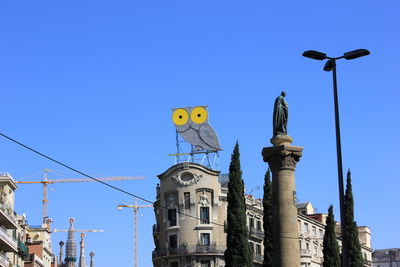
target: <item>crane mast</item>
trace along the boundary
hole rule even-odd
[[[138,205],[136,200],[133,205],[122,204],[118,205],[118,209],[121,210],[125,207],[129,208],[133,208],[134,216],[134,267],[138,267],[138,214],[139,208],[148,207],[153,207],[153,205]]]

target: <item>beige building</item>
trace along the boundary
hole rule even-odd
[[[184,162],[173,166],[159,176],[160,183],[157,189],[157,196],[155,212],[156,223],[153,228],[153,235],[156,248],[153,252],[153,266],[158,267],[220,267],[225,266],[223,257],[226,246],[226,232],[227,190],[228,175],[221,175],[218,171],[212,170],[202,165],[195,163]],[[316,214],[310,202],[297,204],[298,212],[299,246],[301,258],[301,267],[318,267],[322,266],[323,257],[322,253],[326,214]],[[254,199],[251,195],[246,195],[246,206],[247,222],[249,233],[249,242],[253,255],[253,266],[262,266],[263,256],[263,208],[261,199]],[[359,227],[359,236],[363,255],[365,259],[365,266],[371,266],[371,236],[369,227]]]
[[[159,267],[200,266],[224,266],[223,258],[226,241],[224,230],[224,221],[226,217],[226,194],[224,193],[218,180],[219,172],[210,169],[202,165],[194,163],[182,163],[173,166],[159,176],[160,185],[157,189],[157,199],[155,203],[167,208],[155,207],[155,214],[157,223],[154,227],[153,232],[156,249],[153,252],[153,265]]]
[[[25,215],[18,215],[14,210],[14,192],[17,188],[15,181],[9,173],[0,174],[0,267],[29,267],[33,266],[44,267],[57,267],[52,264],[54,257],[51,251],[51,247],[50,230],[49,225],[43,225],[35,227],[29,226]]]
[[[49,225],[45,224],[40,226],[30,226],[28,230],[28,237],[26,241],[27,246],[29,255],[26,259],[25,263],[25,267],[34,267],[38,266],[43,267],[54,267],[57,263],[54,256],[52,252],[51,233]]]
[[[388,249],[379,249],[374,251],[373,254],[372,267],[399,267],[400,265],[400,248],[392,248]]]
[[[24,259],[27,254],[27,248],[25,245],[25,237],[27,225],[25,216],[17,215],[14,210],[14,192],[17,188],[17,185],[11,175],[7,173],[0,174],[0,267],[19,266],[24,266]]]
[[[322,266],[323,258],[323,241],[327,214],[315,213],[311,203],[307,202],[308,203],[300,203],[297,205],[298,209],[298,219],[299,239],[299,243],[301,259],[301,267],[318,267]],[[358,227],[359,239],[365,266],[371,266],[372,255],[371,242],[371,235],[369,227],[363,226]],[[336,222],[336,235],[340,237],[340,223]],[[341,247],[341,241],[338,237],[339,246]]]

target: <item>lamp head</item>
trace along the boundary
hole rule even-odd
[[[120,206],[117,206],[118,211],[119,210],[122,210],[123,209],[122,206],[118,205]]]
[[[331,59],[327,61],[323,69],[324,71],[328,71],[328,72],[332,70],[333,68],[333,64],[334,64],[332,59]]]
[[[303,53],[303,56],[309,58],[317,60],[322,60],[326,59],[326,54],[318,51],[312,50],[308,50]]]
[[[357,58],[368,55],[371,53],[366,49],[358,49],[348,52],[344,53],[343,57],[348,60],[354,59]]]

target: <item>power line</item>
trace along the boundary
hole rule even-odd
[[[38,151],[12,138],[0,132],[0,135],[9,140],[35,153],[41,156],[62,166],[86,177],[94,180],[102,184],[120,192],[128,195],[153,205],[161,208],[168,209],[168,207],[153,202],[137,195],[136,195],[124,190],[102,181],[97,179],[78,170],[57,160]],[[177,209],[177,213],[181,215],[189,217],[197,220],[201,220],[201,218],[188,214],[185,213],[178,210]],[[226,225],[213,222],[209,223],[217,226],[221,226],[223,227]],[[299,238],[291,237],[285,237],[283,236],[282,238],[294,239],[298,239]]]
[[[120,192],[148,203],[161,208],[168,209],[167,207],[160,204],[153,203],[153,202],[137,195],[131,193],[125,190],[119,188],[107,183],[97,179],[78,170],[53,158],[42,153],[16,140],[0,132],[0,135],[9,140],[35,153],[43,157],[60,165],[81,175],[96,181],[102,184]],[[182,212],[178,210],[177,209],[178,214],[196,219],[197,220],[201,220],[201,218],[188,214]],[[209,223],[212,224],[219,226],[223,226],[225,225],[213,222]]]

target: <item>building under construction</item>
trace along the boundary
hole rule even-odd
[[[75,230],[74,225],[75,220],[71,218],[69,221],[70,222],[70,226],[68,230],[67,240],[66,243],[62,241],[59,242],[60,247],[58,267],[86,267],[85,250],[85,232],[90,231],[95,231],[97,230]],[[75,237],[75,232],[78,231],[82,232],[80,236],[81,238],[80,243],[80,247],[79,260],[77,257],[77,251]],[[92,251],[90,254],[90,267],[94,267],[94,254]],[[65,257],[64,256],[64,252],[63,248],[65,243]],[[78,259],[78,264],[76,263]]]

